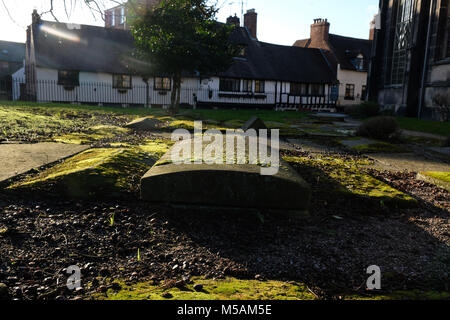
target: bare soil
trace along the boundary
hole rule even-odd
[[[10,194],[0,190],[0,281],[8,286],[12,299],[72,299],[77,296],[88,298],[94,293],[107,291],[109,278],[122,279],[129,283],[153,279],[157,283],[170,279],[180,279],[184,276],[202,276],[213,278],[232,276],[243,279],[268,279],[289,281],[293,280],[305,283],[322,298],[335,298],[345,293],[364,292],[367,266],[379,265],[383,273],[383,289],[387,292],[395,290],[449,290],[450,242],[449,193],[437,187],[416,180],[414,174],[371,171],[374,176],[417,198],[420,204],[416,209],[392,209],[369,205],[362,199],[343,198],[327,191],[327,185],[308,169],[295,167],[313,188],[310,220],[302,220],[271,215],[263,211],[249,210],[245,211],[180,209],[141,203],[135,195],[119,201],[93,201],[87,202]],[[84,290],[76,292],[68,292],[66,268],[72,265],[81,266]],[[301,155],[296,151],[291,151],[290,155]]]

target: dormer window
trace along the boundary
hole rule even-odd
[[[359,54],[356,58],[351,59],[351,62],[357,71],[364,71],[364,59],[363,55]]]
[[[243,44],[237,46],[237,57],[241,58],[245,58],[246,56],[247,46]]]

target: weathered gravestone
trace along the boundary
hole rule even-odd
[[[218,159],[222,156],[211,153],[207,150],[211,145],[207,143],[200,144],[200,152],[194,152],[194,139],[179,142],[155,164],[153,168],[141,179],[141,196],[144,201],[162,203],[219,207],[273,209],[305,214],[310,200],[311,192],[309,185],[285,162],[280,159],[278,171],[271,175],[262,175],[262,169],[272,167],[272,163],[265,163],[250,161],[252,156],[247,148],[243,153],[234,146],[236,161],[230,161],[228,155],[222,163],[207,164],[212,158]],[[191,152],[184,155],[184,161],[173,162],[173,154],[177,154],[183,145],[192,145]],[[279,149],[273,148],[272,154],[279,153]],[[270,145],[262,143],[264,148]]]
[[[131,122],[124,126],[127,128],[137,131],[153,131],[157,129],[159,129],[162,124],[162,122],[156,119],[150,118],[141,118]]]
[[[259,118],[255,116],[253,116],[243,125],[242,130],[245,131],[249,130],[250,129],[254,129],[258,131],[259,130],[268,129],[263,121]]]
[[[348,119],[348,116],[344,114],[336,113],[318,113],[311,115],[311,117],[320,122],[330,123],[335,122],[344,122],[347,117]]]

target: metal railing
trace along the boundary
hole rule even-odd
[[[10,85],[6,85],[10,91],[7,95],[11,100],[20,100],[42,102],[93,104],[130,106],[134,105],[149,106],[168,106],[171,102],[172,91],[156,88],[151,84],[134,84],[128,88],[115,88],[112,83],[102,82],[81,82],[75,85],[60,84],[53,80],[38,80],[33,83],[26,83],[25,79],[12,79]],[[210,108],[214,107],[233,108],[255,108],[285,110],[330,110],[336,107],[336,101],[331,101],[327,95],[314,96],[310,95],[304,96],[297,96],[283,93],[271,92],[260,93],[246,92],[227,92],[203,87],[191,88],[182,86],[180,93],[180,104],[185,106]]]

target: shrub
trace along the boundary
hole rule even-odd
[[[375,117],[368,120],[363,123],[359,128],[357,133],[358,135],[376,139],[386,140],[398,137],[400,131],[398,123],[396,119],[392,117],[380,116],[382,117]]]
[[[359,112],[362,117],[368,117],[366,118],[378,116],[377,115],[380,113],[380,107],[378,103],[370,101],[366,101],[361,104],[358,109]]]

